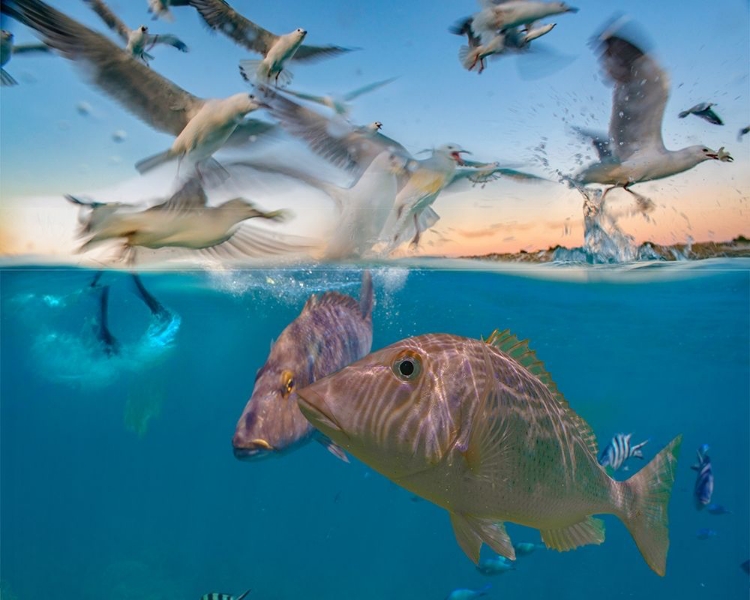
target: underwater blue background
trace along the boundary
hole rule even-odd
[[[665,579],[649,570],[622,523],[606,515],[606,542],[565,553],[541,550],[517,561],[517,570],[491,579],[480,575],[455,542],[446,512],[409,494],[356,460],[345,465],[314,442],[280,458],[245,464],[232,457],[231,437],[272,341],[299,312],[310,293],[332,289],[358,296],[361,269],[357,266],[206,272],[143,273],[144,284],[180,319],[168,334],[156,335],[126,273],[110,272],[110,327],[122,344],[121,354],[108,359],[97,345],[91,327],[97,308],[96,295],[86,289],[93,272],[77,269],[6,269],[0,272],[0,569],[4,598],[33,599],[196,599],[213,590],[237,594],[252,587],[251,599],[443,599],[455,588],[493,585],[489,598],[748,598],[748,577],[738,566],[748,558],[750,445],[750,261],[721,260],[614,267],[498,266],[476,262],[423,261],[415,266],[372,266],[376,296],[373,350],[415,333],[444,332],[476,337],[504,327],[529,341],[574,409],[593,426],[601,447],[617,432],[634,432],[634,441],[649,438],[647,461],[679,432],[684,438],[670,510],[670,548]],[[719,517],[695,510],[692,497],[696,448],[708,442],[716,483],[713,499],[734,512]],[[140,397],[162,406],[141,437],[124,425],[125,404]],[[509,525],[512,541],[540,541],[537,531]],[[695,537],[699,528],[714,528],[719,534],[705,541]],[[643,464],[632,459],[624,476],[630,475]]]

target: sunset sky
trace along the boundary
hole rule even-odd
[[[535,54],[491,60],[482,76],[461,69],[457,56],[462,39],[447,32],[450,25],[479,8],[473,1],[353,2],[347,0],[258,2],[234,0],[230,3],[249,18],[279,34],[304,26],[309,44],[333,44],[362,48],[347,55],[307,65],[293,65],[293,89],[313,93],[342,93],[380,79],[399,77],[394,83],[357,100],[351,119],[357,123],[384,122],[384,132],[414,153],[452,141],[473,152],[475,160],[499,161],[555,180],[558,172],[571,175],[593,159],[593,151],[570,131],[573,125],[607,130],[611,95],[588,41],[618,8],[633,16],[653,43],[656,58],[671,76],[672,89],[662,127],[668,149],[700,143],[716,149],[723,146],[735,157],[735,163],[706,162],[685,174],[635,187],[657,204],[648,221],[640,215],[621,219],[620,226],[640,241],[648,239],[663,243],[728,239],[750,232],[750,134],[738,142],[738,130],[750,123],[750,21],[747,0],[683,1],[678,4],[640,0],[609,2],[586,0],[572,3],[581,11],[546,20],[558,26],[536,44]],[[167,148],[173,139],[148,127],[86,81],[84,71],[59,56],[17,56],[4,67],[21,85],[0,90],[0,253],[67,254],[75,248],[76,210],[61,197],[70,192],[108,201],[141,202],[168,195],[174,185],[174,169],[143,178],[132,167],[136,161]],[[582,197],[559,183],[522,184],[500,179],[481,188],[466,186],[440,196],[433,207],[442,219],[425,237],[421,253],[455,255],[539,249],[558,244],[574,247],[582,244]],[[145,1],[110,0],[109,5],[132,28],[146,22],[154,33],[177,33],[191,48],[187,55],[166,47],[155,47],[152,67],[190,92],[201,97],[221,97],[249,89],[238,73],[238,60],[254,57],[222,36],[210,34],[192,8],[174,8],[175,22],[150,21]],[[287,229],[298,234],[323,235],[333,222],[332,202],[320,193],[286,180],[236,177],[211,202],[240,194],[269,209],[291,207],[296,216]],[[727,125],[719,128],[693,116],[680,120],[676,113],[702,101],[712,101]],[[93,28],[104,32],[104,26],[83,2],[57,0],[50,3]],[[299,141],[283,137],[255,151],[310,161]],[[36,41],[34,33],[6,18],[2,27],[13,30],[17,43]],[[624,210],[632,203],[628,194],[618,191],[610,197],[613,207]],[[126,133],[123,142],[112,139],[118,130]],[[79,113],[81,102],[91,108],[87,115]]]

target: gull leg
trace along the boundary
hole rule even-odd
[[[411,245],[416,248],[419,243],[421,233],[419,227],[418,219],[418,215],[415,213],[413,217],[415,227],[416,231],[415,235],[411,242]]]
[[[654,210],[655,206],[654,202],[650,199],[635,192],[630,189],[629,185],[627,185],[622,188],[629,193],[635,198],[636,202],[636,207],[639,212],[648,220],[649,219],[648,214]]]
[[[478,72],[478,74],[481,74],[484,70],[486,65],[484,57],[479,59],[480,66]]]
[[[148,307],[154,317],[160,320],[168,320],[170,313],[145,287],[139,276],[135,272],[131,272],[131,276],[135,284],[138,295]]]
[[[97,336],[104,346],[105,353],[109,356],[119,353],[119,342],[112,334],[107,325],[108,311],[109,285],[102,286],[99,301],[99,316],[97,332]]]

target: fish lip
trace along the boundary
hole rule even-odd
[[[277,454],[276,449],[263,439],[256,439],[249,442],[253,447],[246,447],[233,446],[233,452],[236,459],[243,461],[256,461],[268,457],[273,456]]]
[[[332,430],[346,434],[344,430],[334,417],[319,408],[320,405],[327,406],[321,395],[310,390],[305,389],[297,391],[297,396],[298,406],[304,417],[317,428],[317,422]],[[313,405],[314,401],[318,405]]]

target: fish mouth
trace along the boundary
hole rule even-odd
[[[308,389],[297,390],[298,404],[299,408],[303,415],[315,428],[327,431],[334,431],[344,433],[343,429],[333,416],[326,412],[327,406],[324,399],[320,394]]]
[[[247,461],[252,461],[271,456],[276,454],[274,447],[270,445],[267,441],[260,439],[255,439],[245,444],[241,447],[234,446],[233,449],[234,455],[238,460]]]

